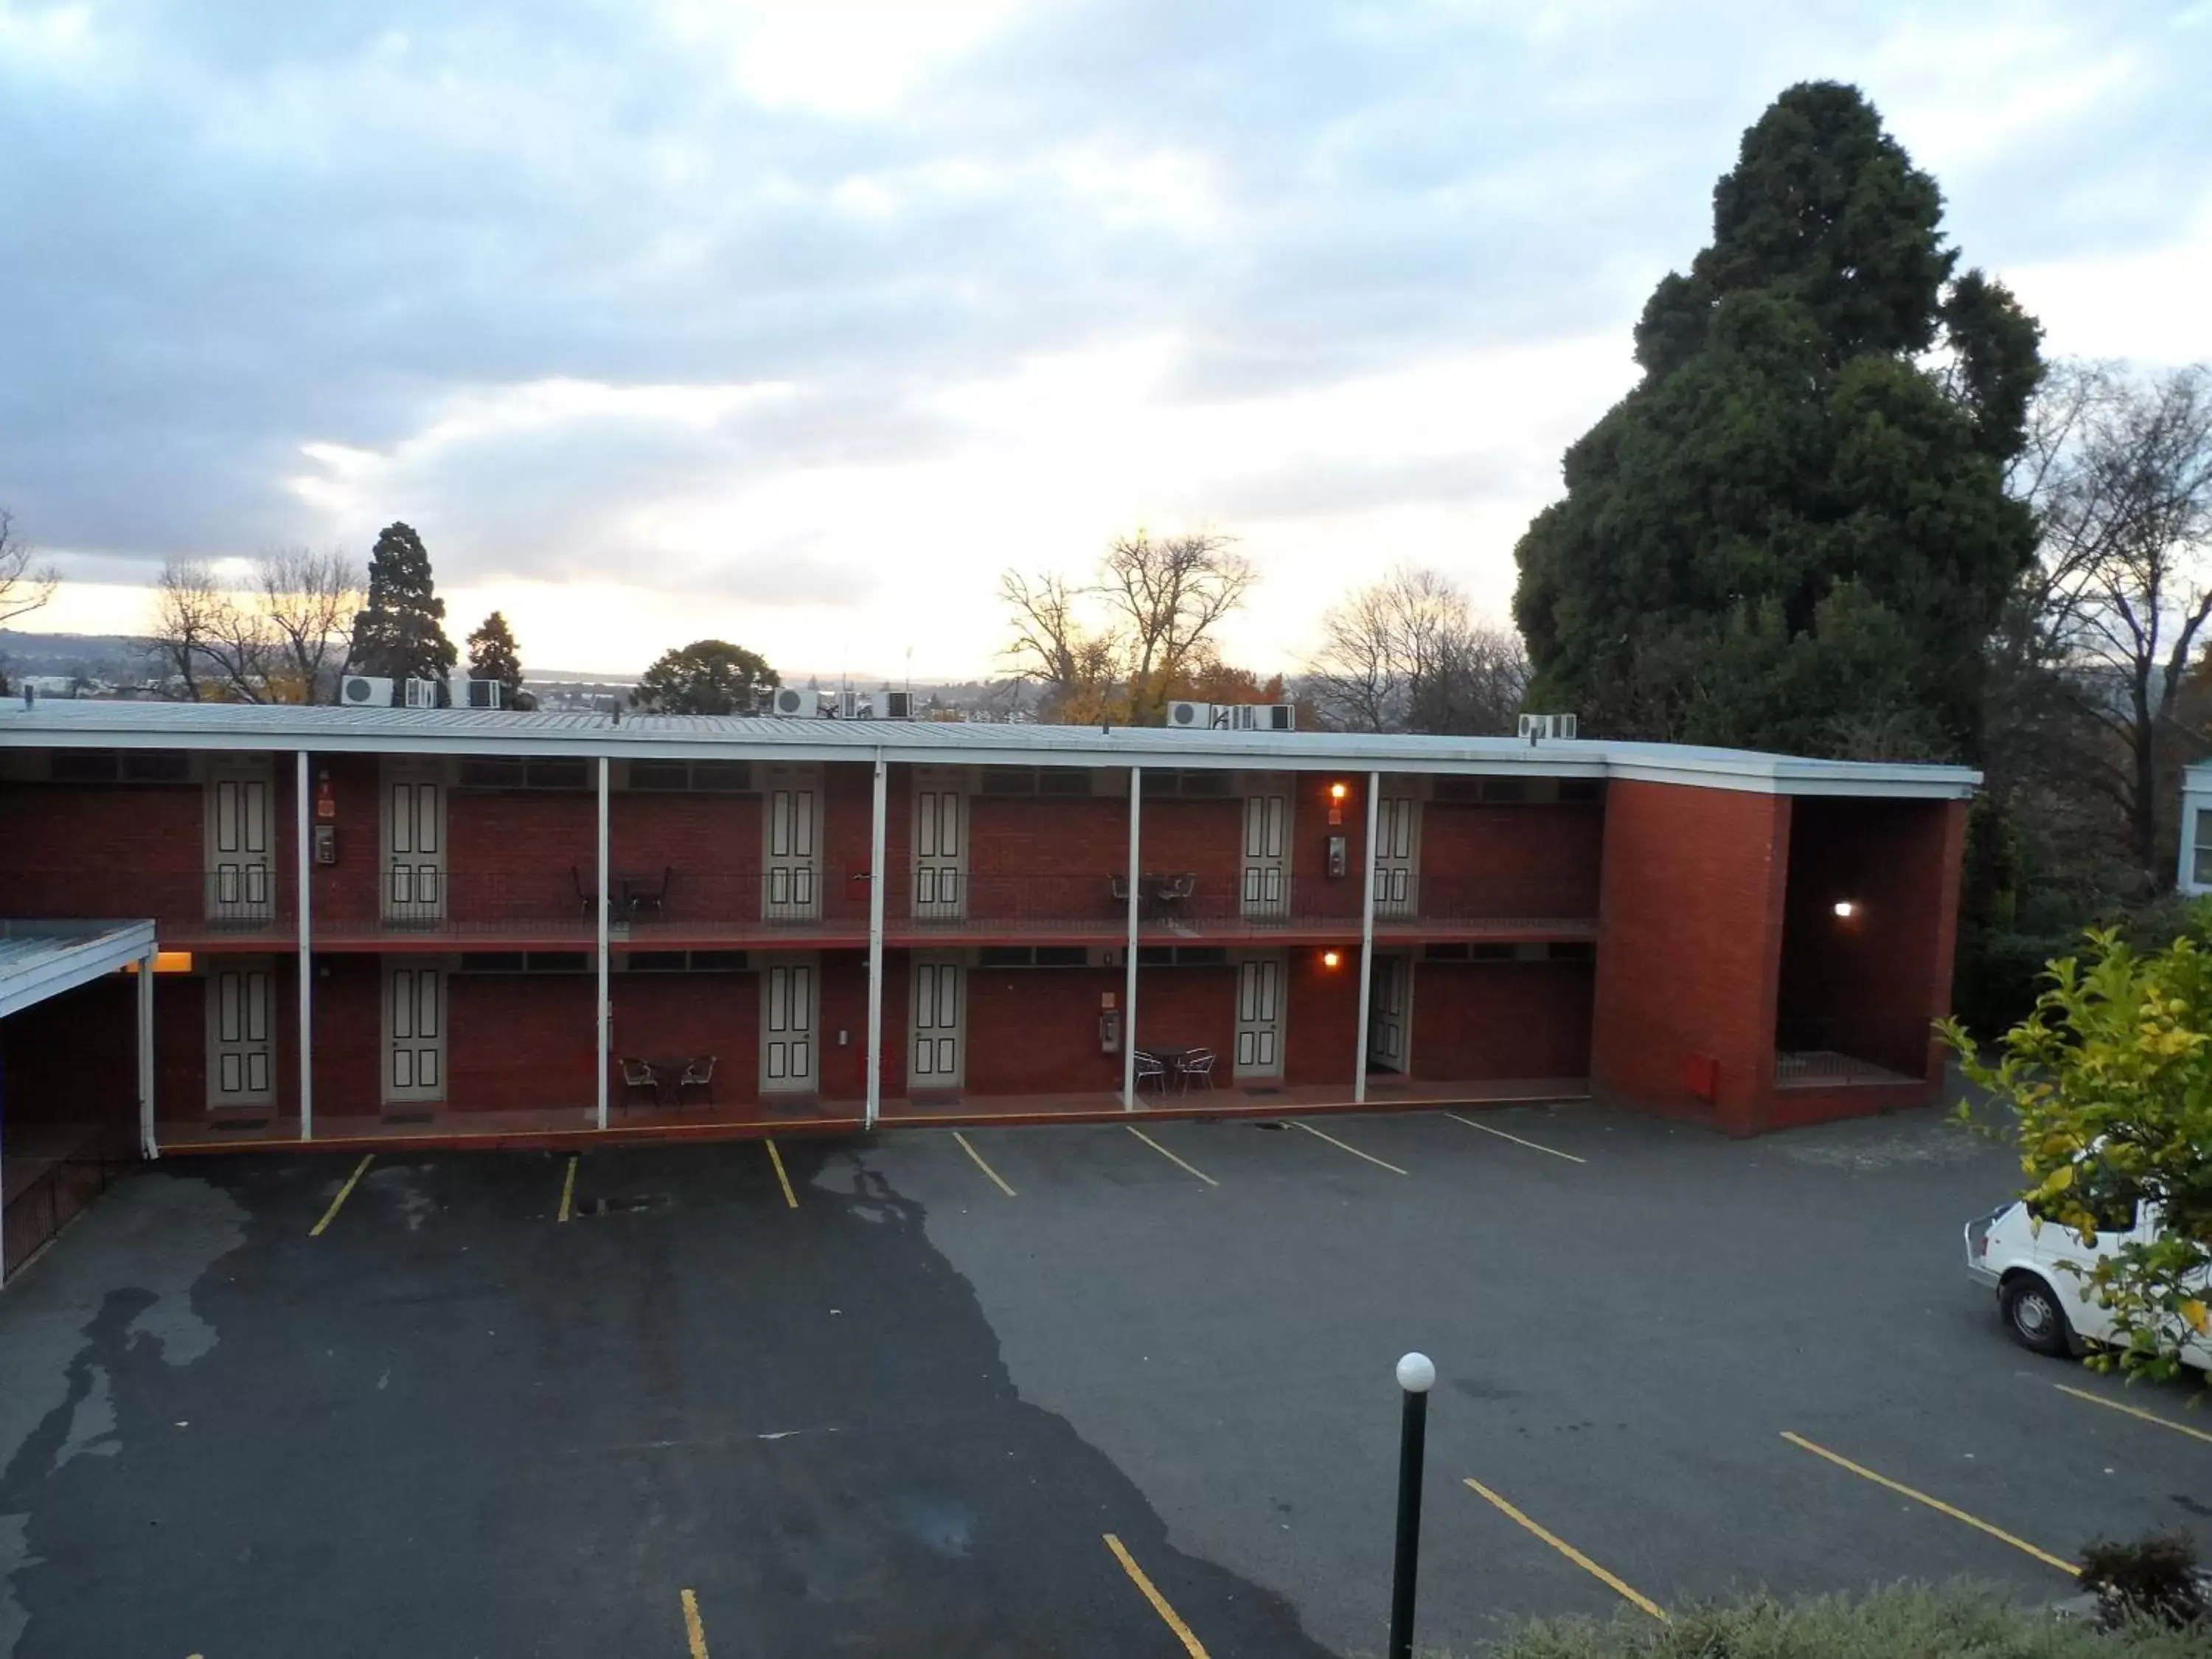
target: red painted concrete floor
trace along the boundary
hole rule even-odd
[[[757,1101],[724,1106],[611,1106],[609,1127],[599,1131],[592,1106],[492,1111],[408,1111],[386,1118],[319,1116],[312,1144],[335,1150],[422,1146],[543,1147],[608,1139],[682,1139],[853,1131],[864,1127],[860,1102],[839,1100],[765,1107]],[[1218,1089],[1144,1095],[1137,1111],[1153,1117],[1254,1116],[1396,1110],[1413,1107],[1548,1103],[1587,1098],[1588,1083],[1578,1078],[1452,1082],[1390,1078],[1373,1079],[1365,1103],[1356,1103],[1346,1085],[1225,1086]],[[883,1101],[878,1127],[1117,1121],[1126,1115],[1118,1093],[1098,1092],[1016,1096],[891,1097]],[[230,1127],[208,1121],[163,1122],[157,1127],[162,1152],[185,1153],[298,1146],[302,1143],[298,1119],[241,1116]]]

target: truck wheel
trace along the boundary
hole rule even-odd
[[[2006,1279],[2000,1290],[2000,1306],[2009,1333],[2018,1343],[2033,1352],[2048,1356],[2063,1357],[2070,1351],[2070,1335],[2066,1317],[2052,1289],[2035,1274],[2022,1272]]]

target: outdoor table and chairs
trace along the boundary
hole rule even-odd
[[[1212,1089],[1215,1051],[1206,1047],[1154,1047],[1139,1048],[1135,1054],[1136,1086],[1140,1092],[1148,1084],[1164,1094],[1171,1091],[1183,1092],[1194,1086]]]
[[[1150,918],[1177,918],[1186,914],[1187,904],[1196,890],[1197,877],[1192,872],[1140,872],[1138,885],[1139,915]],[[1126,907],[1129,897],[1129,884],[1126,874],[1112,874],[1108,878],[1112,898],[1118,906]]]
[[[618,1062],[622,1076],[625,1110],[639,1093],[653,1104],[680,1104],[687,1090],[702,1091],[708,1103],[713,1103],[712,1082],[718,1057],[713,1054],[675,1057],[621,1057]]]

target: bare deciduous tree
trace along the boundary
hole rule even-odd
[[[2198,638],[2212,612],[2212,376],[2203,365],[2140,378],[2109,365],[2062,365],[2039,402],[2016,489],[2037,508],[2044,532],[2040,561],[2029,577],[2016,652],[2050,665],[2049,680],[2081,722],[2103,738],[2081,747],[2081,763],[2126,815],[2131,856],[2147,884],[2163,886],[2168,861],[2159,854],[2162,810],[2172,763],[2176,703]]]
[[[257,567],[260,607],[283,658],[282,673],[302,702],[315,702],[334,695],[335,683],[345,669],[354,617],[364,603],[365,575],[358,565],[342,553],[291,547],[264,555]]]
[[[1401,565],[1376,582],[1346,595],[1323,618],[1323,645],[1309,663],[1304,690],[1331,723],[1355,731],[1477,735],[1512,732],[1527,689],[1529,668],[1518,634],[1474,621],[1464,594],[1437,572]]]
[[[1248,560],[1231,550],[1231,538],[1203,532],[1153,539],[1142,531],[1115,540],[1103,562],[1100,588],[1110,611],[1126,625],[1129,718],[1139,723],[1161,714],[1169,688],[1207,644],[1218,622],[1241,604],[1256,575]]]
[[[1190,672],[1209,661],[1215,626],[1242,601],[1255,575],[1248,562],[1230,551],[1227,538],[1200,532],[1154,540],[1142,532],[1115,539],[1101,562],[1098,582],[1081,587],[1054,574],[1031,580],[1010,570],[1000,577],[1000,597],[1007,608],[1012,635],[1003,654],[1012,672],[1041,682],[1042,717],[1068,722],[1115,719],[1139,723],[1157,718],[1174,689]]]
[[[15,531],[12,513],[0,507],[0,627],[51,602],[61,582],[58,569],[51,564],[33,566],[33,550]]]
[[[184,702],[200,702],[204,653],[216,629],[216,614],[222,602],[210,567],[202,561],[172,560],[165,563],[156,583],[155,623],[147,642],[164,676]]]

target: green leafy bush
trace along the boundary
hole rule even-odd
[[[2141,1623],[2106,1633],[2087,1620],[2062,1620],[2046,1610],[2018,1607],[2000,1591],[1969,1586],[1936,1588],[1899,1586],[1854,1597],[1837,1596],[1788,1603],[1761,1597],[1732,1604],[1683,1608],[1663,1626],[1639,1613],[1626,1613],[1611,1624],[1577,1619],[1539,1621],[1519,1628],[1490,1650],[1494,1659],[2204,1659],[2204,1636]]]

